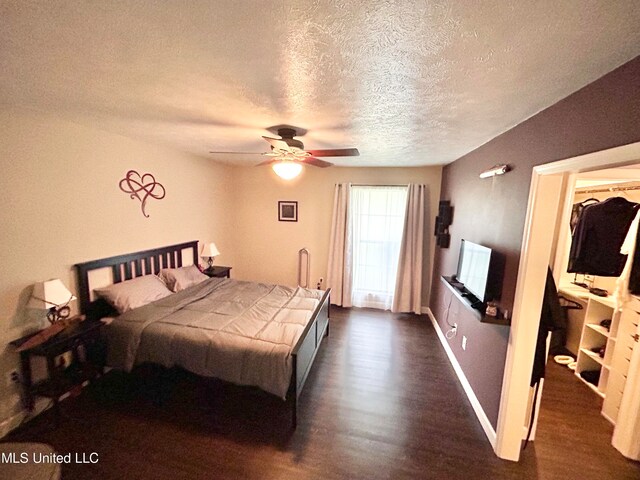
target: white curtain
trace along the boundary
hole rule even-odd
[[[425,185],[410,184],[408,188],[404,225],[400,250],[392,309],[393,312],[413,312],[417,315],[421,313],[422,272],[423,256],[425,193]]]
[[[331,288],[331,303],[339,306],[350,307],[351,303],[352,269],[350,240],[349,235],[349,226],[348,209],[351,185],[347,183],[335,185],[333,208],[332,224],[331,228],[327,278],[327,287]]]
[[[407,197],[407,186],[353,186],[350,193],[347,236],[351,245],[353,274],[352,283],[351,302],[353,306],[375,308],[387,310],[391,308],[395,289]]]

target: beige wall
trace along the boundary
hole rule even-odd
[[[392,184],[423,183],[428,186],[427,209],[429,213],[425,223],[425,240],[423,306],[428,305],[434,243],[433,224],[437,211],[442,167],[396,168],[322,168],[306,167],[298,178],[292,181],[280,180],[269,167],[250,167],[234,169],[234,197],[237,201],[234,207],[234,231],[239,233],[235,237],[235,262],[232,273],[235,278],[295,285],[297,281],[298,250],[305,247],[311,252],[311,281],[313,287],[320,277],[326,278],[334,184],[341,182],[368,184]],[[299,222],[278,222],[277,205],[278,200],[298,201]],[[216,263],[225,264],[222,259]]]
[[[2,424],[20,410],[17,388],[6,384],[6,373],[17,367],[17,355],[5,347],[8,342],[41,325],[42,317],[24,308],[33,282],[58,277],[75,293],[75,280],[72,265],[78,262],[185,241],[214,239],[223,254],[218,258],[221,262],[235,264],[230,220],[232,168],[218,165],[206,160],[90,128],[56,117],[25,110],[0,110],[0,160],[1,164],[0,189],[0,263],[2,270],[0,277],[0,371],[0,437],[6,424]],[[139,202],[132,200],[118,188],[118,182],[129,169],[152,173],[166,188],[166,199],[148,201],[146,218],[141,214]]]
[[[306,246],[311,252],[313,285],[321,277],[325,278],[334,184],[338,182],[385,184],[426,183],[429,188],[426,225],[425,285],[423,306],[427,304],[434,246],[432,228],[440,192],[441,168],[307,168],[299,178],[291,182],[282,181],[268,168],[230,167],[79,124],[69,119],[24,109],[1,109],[0,114],[0,166],[0,234],[2,274],[0,278],[0,344],[5,346],[0,350],[0,437],[20,419],[20,401],[17,387],[7,383],[7,373],[18,368],[18,355],[6,346],[8,342],[45,325],[43,314],[25,308],[33,283],[59,277],[73,292],[77,292],[73,265],[79,262],[191,240],[215,241],[221,252],[214,263],[233,266],[233,278],[296,284],[297,251]],[[164,200],[148,200],[148,218],[143,217],[139,203],[118,189],[118,182],[129,169],[152,173],[167,189]],[[299,223],[277,222],[277,200],[295,200],[299,202]]]

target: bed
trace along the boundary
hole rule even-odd
[[[169,368],[177,366],[204,377],[213,377],[241,385],[256,386],[283,399],[290,407],[293,428],[297,425],[298,400],[323,339],[329,332],[330,290],[320,291],[219,278],[212,278],[184,290],[115,317],[106,330],[109,366],[129,371],[139,363],[150,363]],[[76,264],[80,310],[93,320],[115,315],[112,307],[100,298],[93,299],[92,272],[109,270],[114,284],[148,275],[154,275],[164,268],[177,268],[198,262],[198,241],[174,245]]]

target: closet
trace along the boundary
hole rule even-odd
[[[618,423],[627,385],[634,384],[627,390],[636,389],[635,382],[628,381],[630,373],[634,375],[632,357],[639,340],[640,297],[632,295],[616,296],[617,285],[631,268],[631,263],[627,264],[627,256],[619,253],[625,240],[635,239],[638,226],[634,221],[640,209],[640,164],[631,168],[609,169],[575,176],[575,187],[567,193],[556,240],[555,257],[552,262],[559,296],[563,297],[567,322],[566,331],[562,333],[565,351],[576,359],[573,369],[576,377],[602,398],[602,415],[615,426]],[[617,446],[613,444],[626,455],[634,459],[633,454]],[[631,290],[640,295],[632,280]],[[635,240],[630,248],[635,252]],[[632,412],[624,411],[628,417]]]
[[[635,342],[634,338],[640,316],[633,308],[627,307],[621,312],[615,312],[615,301],[609,297],[601,297],[582,291],[580,286],[562,285],[558,293],[584,303],[585,307],[580,314],[574,314],[572,321],[574,329],[579,328],[579,340],[576,348],[567,348],[577,359],[575,375],[603,399],[602,415],[615,425],[626,380],[628,374],[631,356]],[[582,376],[585,372],[596,372],[592,382]],[[612,320],[609,328],[601,325],[602,320]],[[640,311],[640,305],[635,308]]]

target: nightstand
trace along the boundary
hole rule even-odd
[[[210,277],[217,277],[221,278],[223,277],[230,278],[230,271],[233,267],[223,266],[214,266],[210,269],[206,269],[202,272]]]
[[[95,378],[103,373],[106,349],[100,338],[100,330],[104,323],[98,320],[85,320],[79,324],[69,327],[41,344],[20,352],[22,385],[24,393],[23,401],[25,406],[29,411],[33,410],[36,396],[44,396],[52,399],[56,408],[60,397],[67,392],[79,390],[84,382]],[[34,383],[32,379],[31,364],[31,357],[45,357],[47,365],[47,378]],[[72,352],[72,364],[61,366],[56,364],[56,358],[67,352]],[[35,333],[10,342],[14,347],[18,348],[32,337]]]

